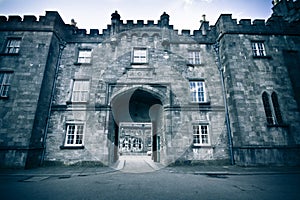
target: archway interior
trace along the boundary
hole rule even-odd
[[[118,145],[118,151],[121,155],[125,155],[129,154],[131,155],[144,154],[151,155],[154,161],[158,161],[159,155],[159,143],[157,142],[159,139],[159,135],[156,130],[161,129],[162,121],[162,103],[156,95],[142,89],[136,89],[136,90],[128,92],[118,97],[114,101],[112,105],[112,109],[115,123],[118,127],[115,131],[115,144]]]

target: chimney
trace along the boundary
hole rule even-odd
[[[202,35],[207,35],[207,31],[209,31],[210,27],[209,28],[209,23],[210,22],[206,21],[206,16],[204,13],[202,16],[202,20],[200,20],[201,25],[200,23],[200,29],[198,29],[202,31]]]
[[[161,27],[168,27],[169,25],[169,16],[168,13],[167,15],[165,11],[162,16],[161,14],[160,20],[161,24]]]

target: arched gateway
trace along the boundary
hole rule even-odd
[[[111,109],[109,117],[109,139],[111,142],[111,146],[109,151],[111,162],[118,160],[120,155],[146,155],[151,156],[152,160],[156,162],[160,162],[160,138],[163,137],[163,103],[166,98],[161,89],[166,87],[162,86],[136,85],[134,86],[122,86],[117,93],[111,95]]]

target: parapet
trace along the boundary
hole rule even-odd
[[[57,26],[64,26],[65,24],[58,13],[59,12],[53,11],[47,11],[45,16],[40,16],[38,21],[37,17],[30,15],[26,15],[22,18],[21,16],[14,16],[16,15],[5,17],[7,16],[0,16],[0,28],[3,30],[7,29],[8,30],[25,30],[27,29],[34,30],[52,27]]]
[[[230,14],[222,14],[219,18],[216,23],[216,29],[217,33],[227,34],[231,33],[244,34],[295,34],[296,32],[300,33],[300,26],[296,27],[292,26],[289,22],[282,17],[278,16],[274,17],[273,16],[266,21],[263,19],[254,19],[251,24],[251,19],[241,19],[238,24],[236,19],[232,19],[232,15]]]

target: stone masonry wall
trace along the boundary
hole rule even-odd
[[[41,88],[41,84],[43,80],[47,58],[52,33],[34,32],[1,32],[0,34],[1,48],[3,48],[8,37],[17,37],[22,39],[19,54],[15,55],[2,55],[0,58],[0,70],[9,70],[13,72],[11,85],[8,99],[0,99],[1,114],[0,127],[1,137],[0,141],[1,163],[2,166],[8,166],[23,167],[25,164],[29,142],[31,135],[39,97]],[[18,157],[17,154],[23,154]]]
[[[58,148],[64,143],[66,121],[71,120],[70,114],[76,112],[77,107],[84,110],[99,107],[108,108],[116,90],[110,94],[107,84],[117,84],[118,88],[126,91],[126,88],[143,87],[150,84],[168,85],[172,99],[161,99],[163,102],[164,112],[162,121],[164,129],[162,133],[161,154],[162,162],[168,163],[177,159],[187,151],[192,146],[192,124],[202,121],[199,116],[205,116],[205,120],[210,126],[211,143],[210,152],[206,156],[202,156],[201,149],[196,149],[188,154],[188,159],[194,160],[205,159],[228,159],[226,145],[219,145],[224,139],[224,110],[221,95],[221,85],[218,72],[214,61],[215,55],[212,47],[207,44],[200,45],[189,37],[172,34],[172,30],[142,28],[129,31],[116,35],[113,43],[108,39],[100,43],[69,43],[64,50],[58,78],[54,104],[58,111],[53,111],[51,117],[51,126],[48,131],[46,161],[59,161],[67,164],[90,160],[100,160],[106,164],[109,149],[108,142],[108,131],[114,131],[108,129],[108,111],[92,111],[86,112],[85,144],[84,149],[76,150]],[[80,77],[90,79],[89,105],[83,106],[68,104],[71,93],[71,79]],[[190,104],[188,79],[205,80],[209,105]],[[145,68],[131,68],[131,53],[133,47],[148,47],[149,61]],[[191,72],[186,69],[188,50],[200,50],[202,64],[194,68]],[[89,48],[93,49],[91,65],[76,65],[77,53],[79,48]],[[162,33],[167,33],[170,44],[168,51],[162,46]],[[167,93],[162,95],[168,97]]]

